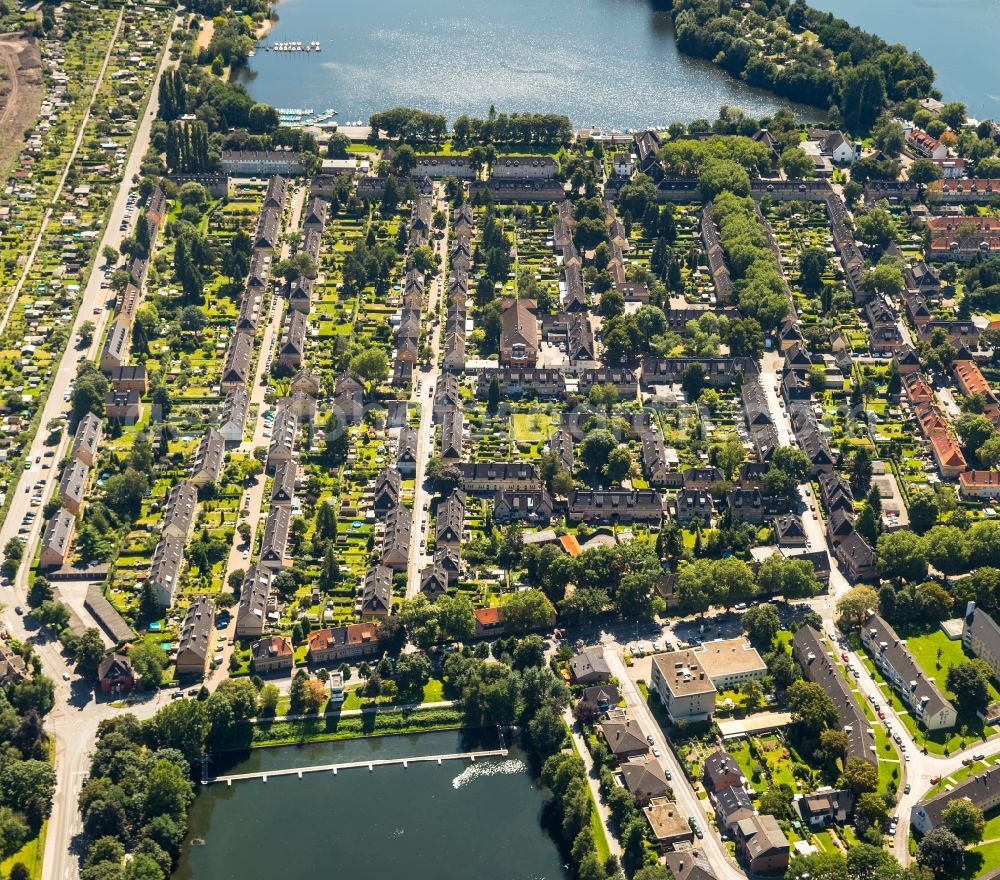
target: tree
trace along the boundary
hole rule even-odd
[[[438,618],[437,606],[429,601],[425,595],[420,594],[406,601],[400,611],[400,618],[408,638],[424,651],[440,639],[440,624]]]
[[[749,640],[758,650],[769,650],[774,639],[781,627],[781,621],[776,609],[772,604],[762,604],[746,610],[742,618],[742,624]]]
[[[879,607],[879,596],[871,586],[860,585],[853,588],[839,598],[836,605],[839,616],[839,625],[846,630],[855,630],[867,619],[869,611]]]
[[[911,528],[919,535],[924,534],[936,523],[939,509],[936,498],[931,491],[918,491],[911,496],[908,512]]]
[[[607,430],[602,428],[588,432],[579,448],[580,457],[592,474],[601,474],[608,460],[611,453],[617,446],[614,436]]]
[[[371,384],[377,384],[385,379],[388,375],[388,361],[385,351],[377,346],[360,352],[350,360],[350,370]]]
[[[760,591],[765,595],[783,595],[786,599],[797,598],[806,598],[819,594],[821,587],[812,565],[804,560],[787,559],[775,553],[766,559],[758,571],[757,580]]]
[[[980,661],[969,661],[949,666],[946,677],[946,685],[949,691],[954,694],[956,707],[962,717],[972,717],[985,709],[989,701],[989,674]]]
[[[867,792],[876,792],[878,787],[878,771],[876,767],[864,760],[856,758],[848,759],[844,772],[845,781],[850,789],[857,795]]]
[[[996,430],[989,418],[984,415],[971,413],[964,413],[955,421],[955,428],[965,447],[974,453],[996,434]]]
[[[907,175],[910,180],[918,183],[927,184],[933,181],[941,179],[943,175],[942,169],[933,161],[926,159],[916,159],[910,165],[908,169]]]
[[[122,473],[111,476],[104,482],[104,504],[122,519],[133,520],[140,515],[142,500],[148,490],[148,480],[145,474],[141,473],[130,466]]]
[[[888,212],[880,208],[875,208],[857,217],[855,223],[856,236],[861,242],[883,250],[892,242],[894,235],[894,227],[892,219]]]
[[[800,680],[793,683],[788,689],[788,702],[794,720],[800,723],[815,736],[824,728],[835,724],[837,717],[836,709],[830,697],[816,683]]]
[[[799,257],[800,283],[806,292],[816,293],[823,288],[823,276],[828,266],[828,256],[825,248],[811,247],[803,250]]]
[[[861,499],[869,492],[873,470],[870,452],[867,446],[861,446],[856,449],[851,469],[850,478],[851,487],[856,499]]]
[[[705,200],[711,200],[724,191],[730,192],[738,196],[746,197],[750,195],[750,178],[746,169],[737,162],[726,159],[711,158],[704,162],[698,177],[698,188],[700,193]]]
[[[794,179],[811,177],[814,169],[813,162],[801,147],[788,147],[780,154],[779,165],[788,178]]]
[[[927,558],[922,538],[909,530],[881,534],[877,544],[878,569],[881,576],[890,579],[915,582],[922,581],[927,575]]]
[[[516,634],[544,628],[551,625],[555,617],[555,610],[548,598],[540,590],[531,589],[520,591],[511,596],[507,603],[503,607],[503,615],[505,628],[508,632]]]
[[[104,644],[99,631],[94,628],[87,628],[76,644],[75,655],[77,672],[86,679],[96,680],[98,667],[105,654]]]
[[[778,446],[772,454],[772,469],[776,468],[794,480],[797,485],[805,481],[811,472],[811,463],[805,453],[797,447],[789,446]]]
[[[472,603],[465,595],[457,595],[450,596],[443,596],[436,602],[439,622],[442,632],[446,637],[459,641],[466,641],[474,635],[476,623]]]
[[[688,401],[693,403],[700,397],[705,384],[706,378],[704,368],[698,363],[691,363],[683,372],[681,378],[681,387]]]
[[[917,852],[917,862],[930,870],[936,877],[941,878],[954,875],[957,869],[964,864],[965,848],[961,840],[951,831],[944,827],[936,827],[926,834],[918,845]]]
[[[985,823],[983,811],[966,798],[958,798],[949,802],[942,812],[942,825],[967,845],[978,842],[982,839]]]
[[[544,705],[528,723],[528,735],[537,753],[542,759],[559,752],[566,737],[566,726],[561,714],[551,705]]]
[[[30,830],[20,815],[6,806],[0,806],[0,856],[7,858],[17,853],[28,839]]]
[[[930,564],[943,573],[951,575],[959,573],[967,569],[967,552],[965,544],[965,533],[956,526],[944,525],[938,525],[931,528],[923,537],[923,544],[926,557]]]
[[[780,820],[787,816],[792,802],[792,793],[788,786],[778,786],[768,790],[761,795],[759,806],[761,814],[774,816]]]
[[[859,826],[859,831],[863,831],[869,827],[882,828],[886,822],[888,813],[885,801],[882,797],[874,792],[864,792],[857,800],[855,807],[855,819]]]
[[[129,660],[133,669],[140,681],[152,687],[158,687],[162,679],[162,675],[169,661],[165,652],[157,643],[146,640],[138,640],[132,646],[129,653]]]
[[[603,469],[604,477],[609,484],[619,484],[630,475],[632,467],[632,458],[627,446],[618,446],[609,453]]]
[[[421,652],[403,654],[397,661],[395,671],[395,679],[398,685],[400,692],[419,701],[422,695],[422,688],[430,680],[431,666],[427,655]]]

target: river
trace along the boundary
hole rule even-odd
[[[189,834],[174,880],[243,880],[247,878],[280,877],[302,872],[373,878],[405,877],[415,880],[567,880],[557,848],[539,824],[545,794],[533,783],[520,754],[513,750],[506,758],[419,764],[356,769],[270,778],[267,783],[256,780],[210,785],[199,794],[189,816]],[[495,733],[479,744],[458,730],[258,750],[214,772],[238,773],[384,758],[444,754],[471,749],[496,747]],[[190,845],[194,839],[204,840],[204,845]]]
[[[366,120],[372,112],[398,106],[414,106],[454,118],[464,113],[484,116],[492,103],[501,111],[551,112],[569,115],[574,125],[626,129],[704,117],[714,119],[723,104],[738,105],[753,116],[765,115],[781,105],[781,100],[731,79],[707,63],[679,54],[669,13],[653,12],[647,0],[503,0],[436,0],[432,3],[414,3],[410,0],[382,0],[376,3],[350,3],[345,0],[282,0],[276,8],[277,20],[265,43],[320,40],[322,52],[284,53],[259,51],[239,77],[257,100],[282,108],[336,109],[339,122]]]

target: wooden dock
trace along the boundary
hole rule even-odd
[[[301,779],[303,774],[328,773],[335,775],[341,770],[360,769],[367,768],[371,773],[378,766],[401,765],[405,768],[411,764],[426,763],[434,763],[441,764],[446,761],[466,760],[472,762],[480,758],[503,757],[509,752],[505,749],[402,758],[368,760],[322,765],[314,765],[296,768],[271,770],[249,773],[208,777],[204,779],[204,784],[224,783],[231,786],[234,781],[252,780],[258,779],[265,783],[272,777],[296,776]]]

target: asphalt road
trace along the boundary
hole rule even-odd
[[[440,371],[439,367],[442,325],[439,319],[438,309],[447,281],[448,249],[449,235],[447,224],[443,236],[432,241],[439,260],[440,270],[430,283],[426,310],[427,320],[436,321],[430,332],[431,359],[429,370],[417,369],[410,401],[420,406],[420,419],[417,431],[417,454],[411,539],[408,558],[406,597],[411,598],[419,593],[421,569],[431,561],[426,551],[426,543],[429,539],[429,505],[431,494],[425,488],[427,462],[434,454],[433,397]],[[433,211],[444,210],[447,214],[448,208],[442,184],[435,184]]]

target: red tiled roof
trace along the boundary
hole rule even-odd
[[[575,557],[581,554],[581,548],[576,537],[572,535],[564,535],[559,538],[562,548],[571,556]]]
[[[979,488],[992,487],[1000,487],[1000,471],[986,470],[973,470],[964,472],[959,475],[959,480],[962,485],[969,487]]]
[[[491,607],[482,608],[476,609],[474,613],[477,621],[481,626],[494,625],[499,624],[502,620],[502,610],[499,606]]]

